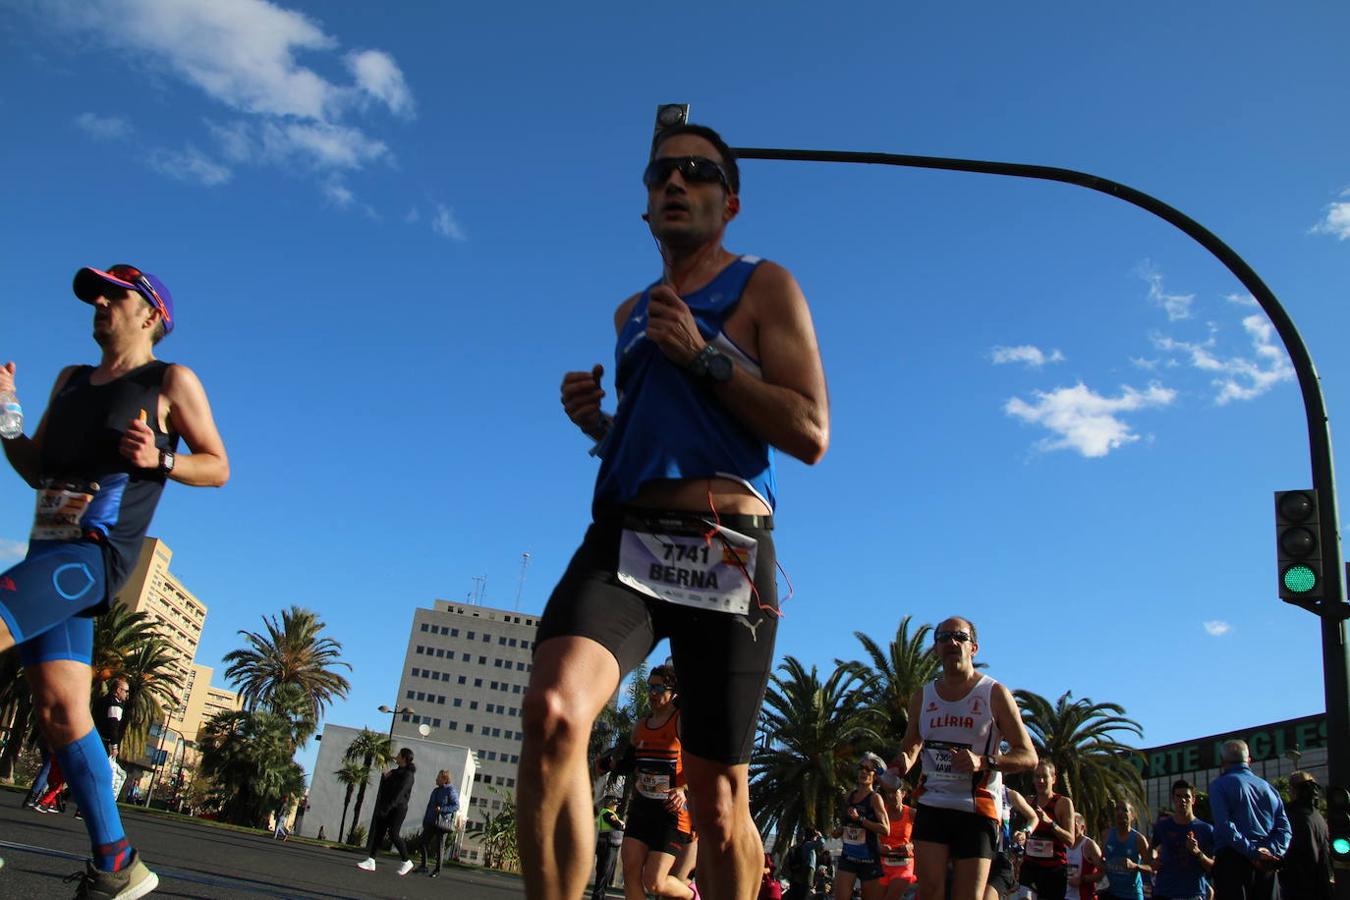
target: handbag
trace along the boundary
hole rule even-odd
[[[450,813],[437,816],[434,824],[437,829],[442,832],[450,832],[454,830],[455,824],[455,813]]]

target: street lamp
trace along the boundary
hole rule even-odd
[[[390,741],[392,741],[392,736],[395,723],[397,716],[401,714],[413,714],[416,712],[410,707],[403,707],[391,708],[386,705],[381,705],[378,709],[381,713],[391,714],[391,721],[388,736]]]

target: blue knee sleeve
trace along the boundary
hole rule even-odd
[[[55,751],[63,773],[73,796],[85,818],[85,824],[90,836],[95,867],[105,871],[118,871],[130,862],[132,849],[125,835],[113,794],[111,764],[96,731],[92,730],[80,739]]]
[[[33,541],[25,559],[0,575],[0,616],[21,648],[25,664],[65,658],[89,662],[88,652],[92,649],[92,619],[74,618],[75,629],[67,634],[55,636],[56,644],[51,647],[34,647],[25,651],[22,647],[104,600],[107,586],[106,566],[101,548],[95,543]],[[81,647],[87,629],[90,647]]]

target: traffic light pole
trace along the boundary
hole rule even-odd
[[[1329,423],[1318,374],[1304,341],[1276,297],[1245,260],[1205,227],[1164,202],[1123,184],[1074,170],[1021,164],[885,153],[742,148],[733,150],[739,159],[750,159],[873,164],[990,174],[1054,181],[1091,189],[1131,203],[1171,223],[1217,257],[1242,283],[1266,313],[1281,338],[1295,370],[1303,397],[1308,432],[1313,486],[1318,494],[1325,592],[1320,611],[1328,740],[1328,783],[1350,789],[1350,647],[1341,613],[1346,594],[1346,573],[1342,564],[1338,509]],[[1338,883],[1338,897],[1350,900],[1350,871],[1341,871]]]

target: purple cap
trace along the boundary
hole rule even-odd
[[[165,335],[171,333],[175,325],[173,299],[166,285],[153,274],[143,272],[136,267],[124,264],[116,264],[105,271],[90,267],[81,268],[76,274],[73,284],[74,294],[84,302],[91,303],[102,294],[108,284],[138,293],[161,312],[165,328]]]

